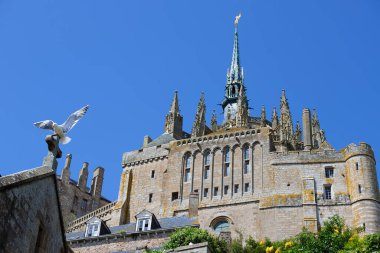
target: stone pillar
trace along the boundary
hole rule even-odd
[[[306,108],[304,109],[303,110],[302,122],[303,126],[304,146],[304,150],[308,150],[307,151],[312,149],[312,136],[311,123],[311,119],[310,110]]]
[[[88,163],[86,162],[84,162],[81,170],[80,171],[78,183],[78,185],[77,185],[82,191],[86,191],[86,188],[88,176]]]
[[[94,172],[91,185],[91,195],[92,195],[96,198],[100,198],[101,196],[102,187],[104,176],[104,168],[98,166]]]
[[[68,184],[69,184],[70,180],[70,168],[72,156],[71,154],[67,154],[66,157],[65,165],[61,173],[61,179],[63,183]]]
[[[193,217],[197,217],[198,215],[198,211],[199,197],[199,193],[197,192],[191,192],[189,198],[189,208],[188,215],[190,218]]]
[[[61,158],[62,154],[62,152],[59,147],[59,137],[56,135],[49,135],[45,137],[45,140],[48,145],[48,153],[46,157],[44,158],[43,162],[43,166],[47,166],[56,171],[58,164],[56,158]]]

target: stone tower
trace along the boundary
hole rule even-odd
[[[173,100],[169,113],[166,115],[165,126],[165,133],[170,134],[175,138],[178,139],[182,138],[182,134],[183,118],[180,114],[179,104],[178,99],[178,93],[176,90]]]
[[[198,104],[197,110],[195,118],[193,125],[191,137],[197,137],[202,136],[205,134],[206,130],[206,119],[205,121],[206,108],[204,99],[204,95],[202,92],[200,100]]]

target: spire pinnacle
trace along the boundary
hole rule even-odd
[[[178,91],[175,91],[175,92],[173,100],[171,107],[170,112],[175,113],[179,113],[179,109],[178,96]]]
[[[237,29],[239,20],[241,16],[241,14],[239,14],[235,19],[235,23],[234,42],[233,51],[231,65],[229,77],[231,78],[231,81],[241,81],[241,76],[240,61],[239,50],[238,35],[238,31]]]
[[[266,106],[262,105],[261,112],[261,127],[265,127],[266,125],[266,116],[265,107]]]

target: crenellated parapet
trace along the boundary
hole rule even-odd
[[[362,142],[360,142],[359,145],[357,145],[353,143],[349,144],[348,146],[341,150],[341,151],[344,156],[345,160],[347,160],[352,157],[354,156],[363,155],[368,156],[375,160],[374,155],[373,149],[372,148],[369,144]]]

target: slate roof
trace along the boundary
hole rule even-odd
[[[161,135],[155,139],[147,145],[145,146],[147,147],[151,147],[168,143],[171,141],[176,140],[171,134],[170,134],[165,133]]]
[[[158,220],[159,223],[161,227],[161,228],[157,230],[162,230],[175,228],[179,228],[193,225],[193,222],[198,218],[190,218],[186,216],[175,216],[177,217],[163,218]],[[137,232],[135,231],[136,223],[128,223],[130,224],[126,224],[118,226],[110,227],[111,234],[117,234],[121,232],[125,233],[126,234],[131,234]],[[81,239],[85,238],[85,231],[78,231],[80,232],[75,232],[67,233],[66,235],[66,239],[69,240],[74,240]],[[152,231],[154,230],[149,230]]]

